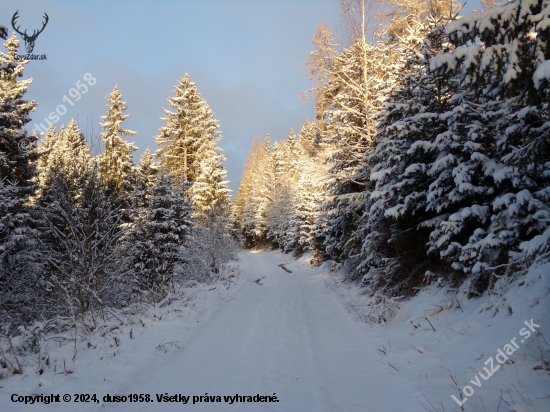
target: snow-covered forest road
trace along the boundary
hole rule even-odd
[[[395,410],[390,407],[392,396],[381,396],[388,391],[387,384],[372,373],[374,359],[364,353],[368,337],[365,333],[365,326],[355,321],[352,315],[346,312],[336,296],[327,290],[318,269],[301,266],[291,263],[284,266],[293,272],[288,273],[278,265],[286,260],[283,254],[275,252],[241,253],[241,268],[247,284],[205,324],[198,334],[177,353],[169,364],[152,372],[148,380],[139,386],[121,384],[116,387],[119,393],[158,393],[200,395],[236,395],[275,395],[280,402],[230,405],[222,403],[198,403],[187,407],[199,411],[236,410],[291,411],[372,411]],[[183,405],[151,403],[148,410],[181,410]],[[136,404],[117,404],[115,410],[136,410]]]
[[[459,297],[462,309],[450,309],[447,290],[436,285],[424,289],[416,298],[402,303],[398,316],[390,323],[371,327],[345,308],[352,304],[362,308],[353,295],[358,290],[349,284],[335,284],[327,268],[310,266],[278,251],[244,251],[239,254],[239,277],[232,283],[201,285],[185,290],[181,298],[169,305],[152,308],[129,323],[111,322],[108,334],[94,334],[60,344],[51,336],[41,348],[43,374],[37,373],[38,367],[27,367],[24,374],[0,381],[0,408],[3,412],[20,411],[216,411],[423,412],[429,401],[434,405],[431,410],[460,411],[452,396],[460,394],[452,385],[454,378],[461,386],[468,385],[487,360],[515,336],[521,344],[511,363],[504,364],[496,375],[481,381],[465,406],[465,411],[495,411],[506,402],[524,411],[549,409],[547,372],[539,366],[540,343],[535,335],[530,339],[518,337],[518,332],[529,319],[540,325],[541,338],[548,335],[545,316],[548,312],[547,298],[549,265],[542,266],[519,279],[503,298],[494,295],[478,300]],[[11,399],[34,395],[71,395],[71,402],[27,405]],[[278,402],[226,402],[224,396],[276,396]],[[149,395],[151,402],[107,402],[107,396]],[[95,394],[98,402],[74,403],[75,394]],[[157,396],[188,396],[188,402],[157,402]],[[221,402],[204,402],[204,396],[220,397]]]
[[[121,347],[106,346],[99,351],[80,346],[75,362],[71,361],[72,344],[67,344],[66,355],[57,355],[57,371],[49,370],[42,375],[18,376],[0,383],[0,400],[3,411],[84,410],[147,411],[193,410],[202,411],[237,410],[242,411],[383,411],[400,410],[397,405],[392,406],[399,388],[390,388],[391,368],[380,363],[375,343],[369,345],[370,328],[345,310],[337,295],[327,289],[323,281],[329,277],[321,269],[302,264],[279,252],[242,252],[240,256],[240,276],[237,282],[216,298],[219,289],[199,295],[196,307],[186,315],[148,323],[146,329],[134,330],[133,340],[128,338],[129,328],[122,330],[119,340]],[[27,405],[12,402],[9,398],[14,393],[18,395],[45,394],[97,394],[100,403],[64,403]],[[101,400],[106,395],[150,394],[153,403],[108,403]],[[278,402],[229,404],[224,402],[224,396],[276,395]],[[156,394],[191,396],[188,404],[157,402]],[[222,403],[192,403],[193,396],[205,396],[221,396]],[[167,354],[154,349],[161,342],[178,342],[179,349],[167,344]],[[71,374],[59,374],[64,361]],[[416,410],[421,406],[415,403],[410,410]],[[384,369],[384,377],[375,371]],[[284,264],[291,274],[278,265]]]

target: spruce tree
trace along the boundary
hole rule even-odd
[[[127,141],[124,137],[136,135],[135,131],[128,130],[121,127],[122,122],[126,120],[130,115],[129,114],[123,115],[124,111],[128,109],[125,102],[122,101],[122,95],[116,84],[114,89],[106,98],[110,105],[107,105],[108,111],[107,115],[100,118],[104,121],[101,125],[104,130],[101,134],[105,150],[97,159],[102,180],[106,186],[120,194],[125,190],[124,185],[128,176],[132,173],[134,168],[132,152],[138,149],[134,144]]]
[[[177,178],[181,178],[190,182],[196,181],[201,171],[200,166],[204,159],[219,151],[215,145],[221,138],[218,122],[214,118],[210,107],[198,92],[195,82],[191,82],[189,73],[178,81],[173,92],[175,96],[168,98],[168,102],[175,112],[163,109],[168,117],[160,119],[167,125],[160,128],[161,134],[154,138],[160,147],[155,154],[159,160],[159,165]]]
[[[29,62],[18,58],[18,52],[19,42],[14,35],[4,43],[7,53],[0,52],[0,65],[10,65],[14,66],[12,71],[0,71],[0,152],[4,154],[0,167],[0,177],[16,183],[21,187],[21,196],[29,196],[33,191],[34,186],[33,179],[35,175],[35,163],[39,154],[36,150],[37,136],[28,133],[23,127],[30,121],[29,113],[35,110],[37,105],[35,101],[30,102],[22,98],[33,79],[20,80],[16,78],[23,76],[23,66]]]
[[[271,143],[269,134],[266,133],[263,145],[260,151],[255,179],[255,190],[253,196],[253,204],[255,205],[254,228],[254,235],[258,241],[265,240],[267,232],[267,218],[269,211],[272,206],[275,193],[274,189],[275,185],[274,176],[274,166],[270,155]]]
[[[132,245],[132,264],[140,292],[152,293],[152,299],[157,300],[162,298],[173,289],[178,271],[178,267],[183,263],[183,248],[194,224],[192,216],[193,208],[190,198],[187,193],[189,185],[175,179],[162,170],[156,179],[156,184],[151,188],[150,196],[145,198],[145,207],[137,207],[134,226],[127,239],[127,244]]]
[[[36,165],[38,185],[37,191],[37,195],[39,198],[46,184],[46,180],[48,177],[50,167],[49,166],[49,157],[53,150],[56,143],[58,137],[55,125],[53,121],[52,121],[45,137],[40,141],[38,145],[39,157]]]
[[[298,229],[290,225],[290,221],[294,213],[297,193],[296,189],[298,158],[302,153],[302,148],[295,133],[291,127],[286,141],[280,142],[274,150],[269,154],[267,166],[264,170],[264,186],[270,197],[270,202],[266,205],[268,206],[266,227],[267,231],[266,236],[271,238],[282,250],[287,251],[292,250],[296,246],[299,235]]]
[[[193,184],[190,190],[193,199],[193,203],[196,208],[196,213],[205,216],[209,215],[210,210],[217,209],[227,209],[230,203],[230,191],[227,186],[228,182],[226,179],[226,172],[221,163],[222,156],[213,150],[214,155],[202,160],[200,167],[200,172],[196,180]]]
[[[255,166],[257,155],[260,149],[261,143],[259,138],[256,136],[254,138],[243,168],[243,173],[239,187],[232,204],[232,214],[237,226],[240,226],[244,209],[252,192],[253,187],[252,184],[252,173]]]
[[[66,125],[62,125],[58,133],[55,132],[55,128],[52,124],[42,144],[42,153],[37,164],[39,185],[39,199],[47,194],[52,178],[57,177],[63,178],[67,183],[70,186],[78,180],[80,176],[90,172],[93,166],[91,151],[85,138],[74,118]]]
[[[272,203],[274,194],[273,186],[274,182],[273,178],[274,164],[270,158],[269,150],[271,146],[268,133],[266,135],[263,145],[257,135],[254,139],[245,166],[245,172],[233,206],[233,213],[234,217],[246,244],[255,244],[265,240],[266,236],[268,213]],[[272,178],[265,178],[268,176]]]
[[[299,137],[299,142],[305,152],[310,156],[314,156],[321,147],[321,135],[320,130],[316,122],[310,122],[307,118],[302,125],[299,132],[298,139]]]
[[[429,176],[427,164],[440,158],[422,150],[422,142],[434,142],[448,130],[443,113],[450,110],[458,86],[449,73],[436,74],[430,71],[430,60],[439,53],[447,51],[448,41],[444,31],[446,21],[442,19],[430,19],[417,27],[415,40],[409,43],[409,49],[405,51],[407,58],[401,70],[401,78],[380,114],[374,152],[364,158],[370,175],[366,185],[367,200],[364,211],[355,234],[363,239],[359,256],[361,260],[356,272],[357,277],[363,275],[363,285],[390,295],[400,293],[417,279],[410,275],[412,269],[417,276],[427,270],[426,245],[429,239],[429,230],[424,226],[424,222],[435,217],[434,211],[426,210],[428,192],[433,178]],[[441,159],[438,164],[445,165],[445,159]]]
[[[448,25],[446,31],[456,48],[456,52],[442,54],[433,60],[431,67],[437,71],[456,71],[459,80],[470,89],[462,108],[463,116],[457,110],[450,119],[458,135],[460,123],[467,125],[467,146],[472,158],[456,167],[455,180],[462,195],[475,196],[476,206],[460,209],[441,222],[432,235],[431,248],[453,263],[453,267],[463,271],[473,277],[474,292],[478,292],[489,284],[492,273],[500,272],[525,258],[534,259],[541,256],[550,249],[547,240],[550,235],[548,220],[550,180],[546,172],[550,164],[550,146],[547,132],[550,122],[548,111],[548,86],[546,65],[550,56],[550,48],[547,41],[550,36],[546,3],[542,1],[516,1],[476,14],[466,16]]]
[[[326,176],[325,165],[317,158],[302,154],[299,158],[297,169],[298,177],[297,175],[296,190],[297,194],[295,210],[294,214],[291,219],[290,225],[297,229],[294,229],[296,234],[295,247],[306,250],[312,249],[316,244],[316,224],[318,215],[317,209],[321,204],[325,196],[323,181]]]
[[[0,317],[6,319],[6,310],[15,322],[26,321],[37,315],[31,306],[40,302],[40,295],[36,293],[41,269],[35,258],[36,245],[33,234],[38,223],[30,205],[36,186],[36,173],[35,164],[38,157],[37,144],[37,136],[28,133],[24,128],[30,121],[29,113],[34,111],[37,105],[35,101],[30,102],[22,98],[33,79],[18,80],[23,74],[23,66],[29,62],[18,58],[19,42],[14,35],[4,43],[7,53],[0,52],[0,127],[0,214],[0,295],[3,295]]]
[[[157,181],[158,169],[154,157],[149,148],[147,148],[141,156],[139,164],[135,169],[133,199],[134,206],[138,207],[145,207],[149,198],[150,198],[152,192],[152,188],[156,185]]]

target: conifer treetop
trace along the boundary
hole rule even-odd
[[[188,181],[195,181],[200,172],[200,164],[205,157],[212,155],[212,142],[216,143],[222,138],[218,123],[209,105],[199,94],[195,82],[190,81],[190,77],[188,73],[178,81],[173,91],[174,95],[166,100],[175,111],[163,109],[167,117],[161,118],[165,125],[158,130],[162,133],[154,139],[160,147],[155,154],[159,161],[159,165],[167,170],[177,178],[183,178]],[[214,152],[220,153],[221,149],[214,146]]]
[[[98,157],[98,161],[101,176],[105,184],[110,187],[119,191],[123,188],[124,182],[128,176],[134,169],[132,152],[138,149],[133,142],[131,143],[125,140],[125,136],[133,136],[137,132],[121,128],[121,124],[131,115],[122,113],[129,108],[123,100],[122,102],[122,95],[116,84],[114,89],[106,98],[111,105],[107,104],[108,111],[107,115],[100,118],[105,122],[100,124],[105,131],[101,133],[102,139],[106,150]]]
[[[0,79],[4,81],[0,81],[0,98],[10,97],[16,99],[23,95],[27,90],[28,85],[32,83],[33,79],[17,80],[17,78],[23,76],[24,65],[28,64],[29,60],[21,60],[17,58],[18,54],[19,42],[14,34],[4,43],[4,47],[7,51],[7,53],[0,52]],[[37,105],[33,102],[29,102],[28,104],[32,104],[33,108]]]
[[[124,115],[123,112],[128,109],[127,102],[121,100],[122,98],[122,94],[118,89],[118,85],[115,85],[113,91],[105,97],[111,105],[107,104],[108,114],[100,118],[106,122],[99,125],[108,131],[101,133],[101,134],[104,139],[112,138],[117,135],[122,136],[134,136],[137,132],[121,128],[121,123],[127,119],[131,114]]]

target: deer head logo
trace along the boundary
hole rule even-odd
[[[34,30],[32,35],[27,35],[27,30],[23,33],[19,32],[19,27],[15,27],[16,20],[18,17],[18,10],[13,16],[12,21],[12,26],[17,33],[21,35],[22,39],[24,40],[27,53],[32,53],[34,46],[35,41],[39,34],[43,31],[47,24],[49,19],[47,14],[45,12],[45,21],[42,28],[38,32]]]

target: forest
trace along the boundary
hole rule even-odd
[[[453,0],[417,0],[370,2],[363,0],[340,0],[342,23],[337,30],[322,22],[313,36],[312,49],[304,63],[313,87],[302,95],[315,100],[316,116],[272,145],[269,134],[253,140],[238,190],[232,199],[227,180],[218,121],[188,73],[176,81],[152,152],[148,148],[137,162],[133,155],[137,148],[129,139],[137,132],[123,128],[130,110],[116,84],[106,99],[99,136],[85,136],[75,118],[58,128],[52,123],[47,133],[39,136],[25,129],[38,103],[23,98],[33,79],[21,79],[27,61],[19,58],[20,43],[14,35],[6,40],[0,62],[0,336],[33,335],[70,329],[93,331],[105,322],[140,312],[144,307],[170,302],[182,287],[217,281],[241,248],[277,248],[294,256],[309,256],[312,265],[329,262],[331,270],[344,272],[346,281],[370,299],[368,318],[373,324],[390,320],[397,302],[415,295],[420,288],[434,283],[466,288],[468,298],[481,296],[501,278],[517,279],[534,265],[548,261],[550,254],[550,3],[546,0],[482,1],[483,9],[461,17],[461,5]],[[21,373],[21,367],[8,364],[12,374]],[[87,74],[83,79],[91,86],[97,79]]]
[[[158,149],[153,153],[147,148],[136,166],[132,154],[138,148],[127,140],[137,132],[123,128],[128,108],[117,85],[107,97],[107,109],[100,125],[103,131],[100,136],[85,136],[75,119],[56,129],[53,119],[47,134],[41,138],[23,128],[38,103],[22,98],[32,80],[19,80],[28,61],[18,59],[19,42],[14,35],[5,42],[7,53],[0,54],[3,69],[1,74],[0,209],[0,324],[3,337],[19,333],[34,322],[42,321],[41,332],[63,329],[78,324],[87,331],[95,330],[100,320],[116,318],[127,311],[135,313],[137,305],[169,301],[180,286],[214,280],[229,261],[235,258],[238,244],[231,234],[230,197],[222,161],[224,157],[217,143],[222,137],[211,109],[187,74],[177,82],[162,120],[165,124],[155,138]],[[96,81],[89,73],[83,77],[91,87]],[[101,152],[93,156],[92,151],[99,148]]]
[[[392,302],[414,295],[422,286],[440,281],[454,287],[466,284],[468,297],[482,296],[500,277],[516,278],[535,262],[547,261],[550,253],[550,120],[549,116],[550,42],[549,2],[522,0],[502,3],[483,2],[483,10],[461,17],[459,4],[452,1],[428,2],[413,0],[378,3],[342,0],[341,40],[327,24],[320,24],[311,42],[314,47],[305,63],[314,87],[306,93],[316,100],[315,120],[305,120],[297,135],[291,128],[287,139],[271,144],[269,135],[252,143],[232,212],[240,235],[247,246],[273,246],[294,254],[312,253],[312,264],[331,260],[333,270],[343,270],[347,279],[371,298],[371,320],[378,323],[391,317]]]

